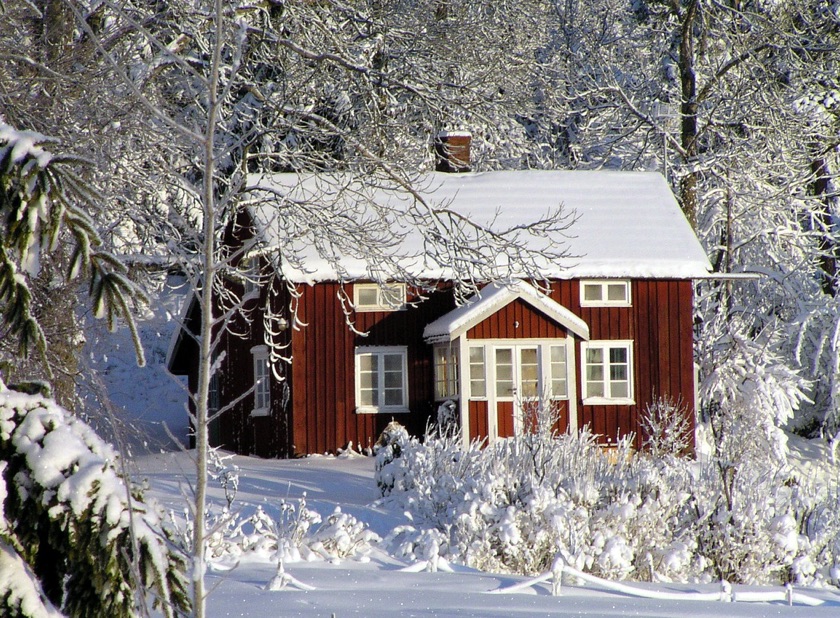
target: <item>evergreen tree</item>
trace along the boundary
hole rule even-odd
[[[10,552],[18,553],[32,571],[47,600],[69,616],[81,618],[109,618],[137,616],[147,613],[147,592],[162,614],[172,617],[188,609],[184,558],[166,538],[160,511],[135,487],[127,486],[116,467],[120,457],[86,425],[48,399],[9,390],[0,384],[0,499],[0,551],[11,565],[22,568]],[[15,600],[33,592],[19,587],[0,591],[0,598],[5,601],[4,615],[33,615]]]
[[[34,310],[32,282],[39,275],[44,257],[57,251],[60,243],[73,240],[66,277],[71,280],[83,275],[88,282],[90,298],[95,316],[107,318],[110,327],[119,316],[125,319],[132,331],[139,360],[142,354],[131,313],[131,302],[142,298],[138,288],[128,279],[126,267],[109,252],[102,250],[100,236],[86,209],[94,208],[98,195],[74,170],[82,162],[74,157],[52,153],[44,147],[51,140],[37,133],[17,130],[6,124],[0,124],[0,258],[0,317],[5,334],[17,341],[17,354],[25,357],[33,347],[39,351],[49,374],[49,364],[46,358],[47,342]]]

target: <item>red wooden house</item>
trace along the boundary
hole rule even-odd
[[[351,443],[357,448],[371,447],[387,423],[395,419],[419,435],[444,401],[454,401],[465,438],[501,438],[520,430],[518,410],[540,395],[553,401],[561,413],[561,429],[591,428],[607,444],[632,431],[641,445],[640,414],[660,395],[683,402],[694,426],[693,279],[709,275],[710,263],[663,177],[659,174],[604,171],[503,171],[482,173],[433,173],[421,184],[430,195],[471,216],[528,222],[561,203],[578,217],[564,238],[573,257],[562,264],[545,263],[542,274],[549,283],[540,289],[522,280],[491,283],[459,307],[451,288],[441,272],[418,272],[438,287],[415,304],[415,289],[398,282],[378,286],[349,260],[341,278],[316,261],[305,271],[262,261],[258,268],[274,272],[273,282],[251,292],[251,304],[219,345],[225,356],[211,386],[211,409],[253,390],[211,427],[211,444],[242,453],[276,458],[336,451]],[[233,244],[271,235],[272,221],[257,208],[243,210],[227,241]],[[194,393],[196,377],[196,345],[182,330],[167,359],[171,373],[188,375]],[[261,312],[266,305],[287,328],[272,333],[287,357],[271,366]],[[190,331],[198,317],[195,302],[186,314],[185,329]]]

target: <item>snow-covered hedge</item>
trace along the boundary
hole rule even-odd
[[[147,590],[153,595],[155,605],[168,617],[189,608],[184,558],[166,539],[158,512],[135,487],[128,490],[116,467],[117,455],[88,426],[48,399],[7,390],[0,385],[0,479],[2,506],[0,513],[0,540],[18,553],[34,574],[49,601],[69,616],[110,618],[138,615]],[[3,591],[8,605],[25,592],[28,599],[34,599],[30,591]],[[20,609],[22,615],[49,615],[39,610],[33,613]]]
[[[400,456],[381,448],[376,480],[388,500],[412,515],[413,525],[397,529],[387,540],[395,553],[416,560],[430,560],[430,554],[485,570],[531,574],[547,571],[557,555],[579,570],[607,578],[688,582],[726,579],[733,582],[817,584],[834,580],[840,560],[840,521],[830,515],[840,508],[837,487],[821,487],[791,473],[760,467],[735,470],[713,461],[705,463],[669,455],[658,458],[632,452],[626,443],[611,451],[601,450],[593,436],[585,431],[574,435],[528,435],[504,440],[483,449],[474,444],[464,451],[457,436],[428,436],[422,441],[397,435]]]
[[[277,509],[268,504],[254,509],[238,506],[235,510],[224,508],[219,511],[209,510],[207,515],[208,527],[211,531],[206,540],[206,555],[211,562],[234,563],[246,555],[280,563],[323,560],[337,563],[343,560],[366,562],[374,546],[381,539],[366,525],[338,508],[323,519],[319,513],[308,508],[304,499],[289,501],[281,500]],[[191,551],[192,525],[189,512],[184,512],[183,525],[177,522],[175,516],[171,516],[180,532],[178,536],[182,548],[187,552]]]

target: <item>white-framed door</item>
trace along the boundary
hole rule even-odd
[[[560,431],[577,428],[574,347],[572,337],[545,340],[483,340],[487,379],[487,432],[490,439],[510,437],[532,427],[522,427],[523,419],[530,416],[542,399],[551,401],[559,418],[556,429]],[[479,341],[470,341],[472,347]]]
[[[536,404],[543,390],[542,365],[539,345],[533,344],[493,345],[492,361],[494,373],[494,379],[492,383],[496,416],[494,437],[509,437],[522,432],[523,411],[527,406]]]

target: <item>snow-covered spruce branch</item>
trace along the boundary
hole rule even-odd
[[[144,364],[144,359],[129,303],[141,303],[146,300],[142,292],[126,275],[127,269],[116,257],[101,248],[102,242],[92,218],[85,209],[95,210],[99,194],[78,178],[73,168],[85,162],[80,158],[54,154],[44,148],[44,144],[56,144],[54,140],[33,132],[21,131],[0,122],[0,190],[3,194],[0,207],[4,222],[3,248],[0,254],[0,294],[4,303],[4,323],[13,336],[19,337],[23,354],[33,345],[45,356],[46,340],[33,315],[28,287],[31,280],[39,274],[42,257],[56,250],[60,234],[67,233],[74,239],[75,245],[70,257],[69,279],[81,275],[88,279],[91,302],[97,317],[106,317],[111,328],[116,318],[122,318],[131,330],[139,364]]]
[[[134,617],[141,602],[135,595],[150,594],[154,605],[166,616],[172,617],[189,608],[184,556],[173,548],[162,525],[158,507],[133,486],[129,502],[124,480],[115,466],[116,453],[87,426],[50,400],[7,390],[0,383],[0,458],[5,463],[0,470],[0,483],[7,488],[0,520],[0,540],[8,543],[17,550],[39,580],[47,598],[67,616],[81,617]]]

